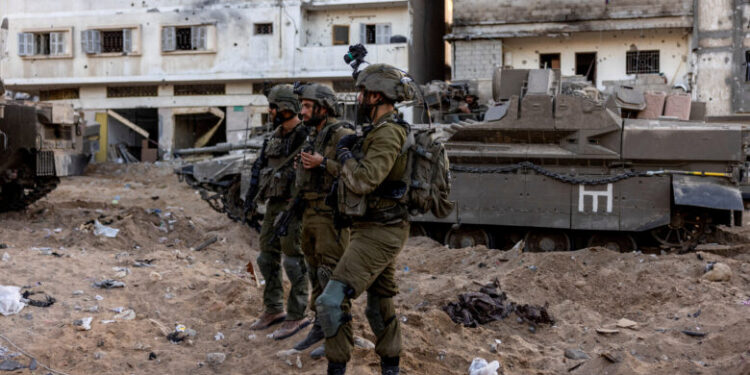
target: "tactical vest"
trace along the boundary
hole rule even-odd
[[[367,221],[383,223],[391,223],[406,219],[408,215],[408,210],[402,199],[407,191],[407,187],[403,180],[407,167],[407,155],[402,152],[397,158],[390,172],[383,182],[371,193],[365,196],[363,200],[366,205],[366,209],[363,216],[353,217],[353,221]],[[383,117],[375,124],[363,128],[364,136],[359,139],[352,149],[353,154],[357,160],[361,160],[367,152],[371,142],[367,135],[378,128],[384,126],[392,126],[405,127],[408,133],[408,124],[396,117],[395,113]],[[346,200],[352,200],[350,195]]]
[[[263,151],[264,156],[267,160],[266,166],[260,170],[260,190],[258,197],[263,200],[274,198],[279,198],[286,199],[291,197],[295,176],[293,160],[294,155],[298,153],[301,145],[307,134],[307,130],[301,123],[285,136],[281,135],[281,127],[278,128],[267,142],[266,147]]]
[[[303,193],[306,200],[313,200],[324,199],[330,192],[336,177],[332,176],[325,168],[321,168],[305,169],[300,162],[297,166],[296,187]],[[317,134],[309,134],[302,150],[312,153],[316,152],[331,160],[335,161],[336,143],[341,136],[338,133],[349,127],[349,124],[342,122],[336,122],[328,124]]]

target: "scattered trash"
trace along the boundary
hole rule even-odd
[[[444,361],[446,356],[446,352],[442,350],[438,352],[438,360],[443,361]]]
[[[93,319],[93,317],[84,317],[86,318],[75,320],[73,323],[77,330],[82,331],[86,331],[91,330],[91,323]]]
[[[538,269],[538,267],[534,265],[530,265],[529,267],[528,265],[528,269],[532,271],[537,271]]]
[[[117,314],[118,314],[124,311],[125,309],[124,307],[120,306],[121,307],[116,307],[109,310],[111,311]]]
[[[102,320],[100,321],[101,323],[106,325],[107,324],[115,323],[118,321],[114,320]]]
[[[95,236],[103,236],[109,238],[115,238],[119,232],[119,229],[113,228],[102,224],[97,220],[94,221],[95,228],[93,232]]]
[[[113,317],[116,320],[133,320],[136,318],[136,314],[134,310],[130,309],[123,311]]]
[[[113,271],[115,271],[115,273],[114,277],[120,279],[124,278],[130,274],[132,272],[126,267],[113,267]]]
[[[15,371],[17,370],[26,368],[26,366],[16,361],[8,359],[1,361],[0,363],[0,371]]]
[[[148,360],[155,360],[157,359],[157,355],[153,352],[150,352],[148,356]]]
[[[616,334],[620,332],[619,330],[615,329],[597,328],[596,331],[597,333],[602,334]]]
[[[222,332],[218,332],[214,337],[215,341],[219,341],[225,338],[223,333]]]
[[[95,300],[100,301],[101,301],[105,298],[99,295],[95,295]]]
[[[618,320],[616,324],[617,327],[621,328],[636,329],[638,324],[637,322],[625,318],[621,318],[623,319]]]
[[[198,334],[195,330],[188,328],[182,324],[178,324],[173,332],[168,334],[167,337],[168,340],[173,343],[178,343],[185,340],[189,337],[194,337]],[[156,322],[153,319],[152,322]]]
[[[99,311],[99,307],[100,306],[96,305],[94,306],[93,306],[84,310],[85,312],[94,313],[98,313]]]
[[[0,286],[0,314],[6,316],[16,314],[22,310],[25,305],[22,299],[20,291],[20,287],[14,286]]]
[[[52,231],[56,233],[60,233],[62,232],[62,228],[57,228]]]
[[[746,305],[746,306],[750,305],[750,299],[746,300],[741,302],[742,305]]]
[[[704,337],[708,334],[704,332],[699,332],[688,330],[683,330],[682,333],[692,337]]]
[[[149,275],[149,279],[152,281],[160,281],[162,280],[162,276],[158,272],[152,271]]]
[[[621,361],[621,359],[618,355],[608,352],[602,352],[604,353],[600,353],[600,356],[604,358],[608,361],[612,363],[617,363]]]
[[[577,349],[565,349],[564,354],[565,357],[572,360],[587,360],[591,358],[586,354],[586,353],[581,350]]]
[[[103,358],[105,355],[105,353],[100,351],[98,351],[94,353],[94,358],[98,360],[99,359]]]
[[[727,265],[723,263],[715,263],[711,262],[705,267],[706,273],[701,277],[707,280],[715,282],[720,282],[727,281],[731,279],[732,273],[731,268]]]
[[[200,251],[204,249],[214,243],[218,241],[218,237],[216,236],[212,236],[212,237],[204,241],[198,245],[194,247],[191,248],[191,250],[196,251]]]
[[[2,262],[7,262],[11,259],[10,255],[6,252],[5,252],[2,257]]]
[[[226,357],[226,354],[219,352],[215,352],[217,353],[208,353],[207,356],[207,363],[211,366],[216,366],[221,364],[225,361]]]
[[[33,292],[35,291],[24,291],[22,295],[26,304],[37,307],[48,307],[52,305],[56,302],[55,298],[45,294],[43,291]],[[45,297],[41,299],[34,299],[28,298],[33,295],[38,295],[36,294],[41,294]]]
[[[489,363],[485,359],[481,358],[474,358],[469,368],[469,375],[497,375],[497,371],[500,366],[499,362],[495,360]]]
[[[119,194],[118,196],[117,194],[112,201],[112,204],[116,205],[119,204],[120,198]]]
[[[247,339],[250,341],[256,340],[257,338],[257,336],[255,334],[251,334],[247,336]]]
[[[133,264],[133,267],[139,268],[148,267],[153,267],[152,262],[156,259],[142,259],[140,260],[135,260]]]
[[[0,249],[7,249],[9,246],[8,245],[4,243],[0,243]]]
[[[452,302],[442,308],[449,315],[454,322],[461,323],[467,327],[476,327],[480,324],[485,324],[493,321],[502,320],[514,312],[518,315],[520,320],[533,324],[545,324],[554,325],[554,320],[547,311],[547,306],[519,305],[509,300],[504,292],[498,292],[499,282],[496,278],[494,282],[481,287],[479,292],[464,293],[458,296],[458,302]]]
[[[75,296],[83,295],[84,293],[84,291],[82,290],[76,290],[72,292],[72,295]]]
[[[410,270],[411,269],[407,266],[404,267],[404,272],[409,272]]]
[[[126,286],[123,282],[110,279],[106,279],[92,284],[96,287],[104,289],[123,288]]]

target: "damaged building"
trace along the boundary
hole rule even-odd
[[[750,112],[750,38],[746,38],[750,4],[739,0],[666,0],[658,2],[643,0],[542,0],[524,1],[502,0],[453,0],[453,30],[444,38],[452,44],[452,79],[476,79],[480,81],[480,89],[489,97],[493,70],[501,66],[523,69],[547,68],[560,69],[562,76],[582,75],[601,89],[605,89],[609,81],[629,80],[644,75],[659,75],[668,87],[679,87],[691,92],[692,100],[706,103],[706,114],[712,116],[734,115]]]
[[[444,53],[442,36],[445,29],[443,6],[427,7],[427,0],[279,0],[149,0],[130,2],[111,0],[90,1],[18,0],[1,5],[3,34],[8,37],[4,44],[1,74],[8,90],[26,92],[45,101],[69,102],[84,111],[87,121],[101,125],[97,161],[111,160],[122,155],[118,150],[126,150],[140,160],[169,159],[173,150],[186,147],[208,146],[221,142],[239,142],[247,137],[248,130],[266,122],[267,103],[262,90],[271,83],[303,81],[326,83],[345,95],[354,91],[350,68],[342,60],[349,44],[364,43],[369,51],[368,60],[392,64],[400,68],[412,70],[430,57],[415,52],[428,48],[441,58]],[[422,81],[442,77],[442,66],[434,71],[420,71]],[[421,20],[434,16],[436,21],[432,30],[421,26]],[[420,18],[420,28],[414,28],[414,17]]]

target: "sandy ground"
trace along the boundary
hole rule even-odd
[[[24,286],[54,296],[59,302],[48,308],[27,306],[19,314],[0,318],[0,333],[36,357],[39,362],[69,374],[324,374],[326,360],[311,360],[306,353],[288,359],[292,366],[274,354],[290,347],[307,332],[280,342],[265,337],[270,331],[252,332],[246,327],[262,312],[261,291],[243,270],[247,261],[257,256],[257,234],[210,209],[187,185],[178,182],[169,169],[143,165],[91,167],[86,176],[66,178],[58,189],[24,212],[0,214],[0,243],[8,244],[6,261],[0,262],[0,285]],[[473,357],[499,361],[504,374],[750,374],[750,306],[742,303],[750,298],[750,253],[741,246],[727,252],[702,252],[682,255],[621,254],[601,249],[587,249],[564,253],[535,254],[481,248],[450,250],[426,238],[412,238],[398,259],[401,294],[395,298],[404,333],[403,374],[466,374]],[[475,290],[496,278],[511,300],[520,303],[547,304],[556,324],[532,329],[514,316],[476,328],[466,328],[452,322],[441,308],[462,293]],[[354,374],[379,374],[379,360],[373,350],[356,349],[348,372]],[[733,275],[728,282],[712,282],[701,279],[707,261],[721,261],[729,266]],[[169,343],[159,325],[170,331],[179,323],[198,332],[189,342]],[[94,289],[92,282],[118,276],[116,267],[127,267],[130,273],[119,279],[127,285],[123,289]],[[355,301],[355,333],[373,341],[364,316],[364,298]],[[96,218],[120,230],[116,238],[96,237],[88,223]],[[597,328],[613,328],[622,317],[637,322],[635,329],[617,328],[619,333],[597,334]],[[220,241],[199,252],[191,251],[190,246],[216,235]],[[135,310],[135,319],[113,321],[117,307]],[[563,355],[565,349],[582,349],[591,359],[571,360]],[[78,331],[72,321],[93,316],[92,330]],[[207,353],[225,353],[226,361],[215,366],[207,363]],[[748,238],[749,228],[735,229],[734,238]],[[19,374],[48,374],[48,370],[17,370]],[[138,260],[152,260],[152,267],[133,267]],[[707,333],[704,337],[688,337],[683,330]],[[5,340],[0,345],[15,351]],[[498,341],[496,354],[490,347]],[[17,356],[24,365],[30,360]],[[220,331],[225,338],[214,339]]]

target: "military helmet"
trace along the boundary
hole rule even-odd
[[[269,104],[277,106],[279,111],[289,110],[296,114],[300,112],[300,104],[294,92],[293,86],[289,84],[280,84],[273,87],[268,94],[267,97]]]
[[[297,91],[300,102],[304,99],[313,101],[323,107],[327,108],[329,116],[334,117],[338,115],[338,102],[335,94],[333,90],[327,86],[316,83],[311,83],[298,88]]]
[[[395,67],[385,64],[375,64],[368,66],[357,75],[356,88],[363,88],[368,91],[379,92],[389,99],[395,102],[399,102],[413,99],[414,90],[410,85],[411,79],[407,77],[405,73]]]

